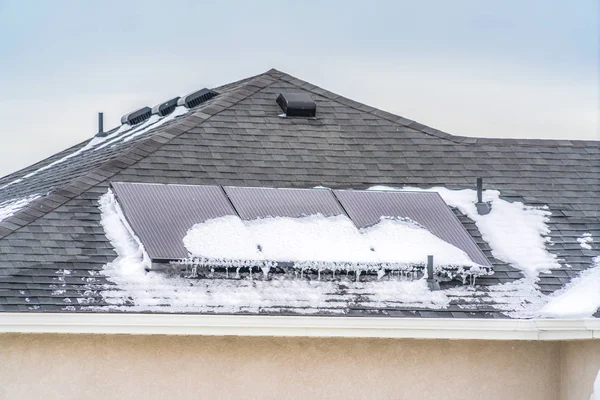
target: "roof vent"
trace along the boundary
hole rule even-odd
[[[204,88],[196,92],[194,92],[180,98],[176,104],[180,106],[183,105],[187,108],[192,108],[198,106],[198,105],[207,101],[218,95],[218,93],[212,90]]]
[[[316,117],[316,104],[312,99],[308,93],[280,93],[276,101],[284,112],[289,117]]]
[[[152,110],[152,114],[154,115],[165,116],[173,112],[177,106],[178,101],[181,97],[176,97],[153,107]]]
[[[150,118],[153,110],[149,107],[144,107],[140,109],[127,114],[121,117],[121,124],[125,124],[134,125],[138,124]]]
[[[483,202],[483,179],[481,178],[477,178],[477,199],[476,208],[479,215],[486,215],[490,213],[491,209],[491,204],[488,202]]]
[[[104,132],[103,125],[103,112],[99,112],[98,115],[98,133],[95,135],[98,137],[106,137],[108,134],[108,132]]]

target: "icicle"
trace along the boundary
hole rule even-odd
[[[253,266],[249,266],[249,279],[252,280],[253,280]]]
[[[321,278],[321,270],[319,267],[318,272],[318,279],[320,282]]]
[[[377,279],[380,280],[384,275],[385,277],[385,271],[383,268],[377,271]]]
[[[226,271],[226,278],[228,278],[228,271],[229,267],[227,267],[229,266],[225,267]]]
[[[361,270],[356,270],[356,282],[359,282],[360,274],[361,274]]]
[[[261,268],[262,270],[264,279],[267,280],[269,271],[270,271],[270,267],[267,265],[266,265]]]
[[[236,279],[239,279],[240,277],[240,276],[239,272],[241,267],[238,266],[236,269]]]

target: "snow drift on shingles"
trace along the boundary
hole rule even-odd
[[[42,196],[39,194],[35,194],[22,198],[14,199],[6,201],[0,204],[0,222],[5,219],[13,215],[20,210],[26,206],[31,202]]]
[[[590,317],[600,309],[600,257],[596,257],[593,262],[592,267],[584,271],[576,278],[571,281],[567,286],[551,295],[548,302],[540,311],[541,316],[557,318],[581,318]]]

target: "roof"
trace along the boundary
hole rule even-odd
[[[430,187],[436,185],[458,190],[473,187],[477,177],[483,177],[487,188],[499,190],[505,200],[548,207],[552,214],[548,223],[552,243],[547,250],[559,257],[561,267],[540,275],[537,286],[543,295],[562,288],[581,272],[592,265],[592,259],[600,254],[597,247],[583,248],[577,240],[584,232],[600,238],[600,141],[496,139],[455,136],[345,98],[276,70],[214,89],[221,94],[180,117],[127,141],[116,141],[115,145],[77,153],[89,140],[32,166],[0,179],[0,205],[35,195],[39,197],[0,223],[0,312],[66,312],[111,310],[105,294],[119,289],[119,285],[106,275],[105,266],[117,256],[100,223],[99,198],[106,193],[111,181],[205,185],[258,186],[311,188],[318,185],[344,189],[364,189],[374,185]],[[455,213],[493,264],[494,275],[478,278],[476,289],[454,291],[447,306],[440,308],[406,302],[378,307],[362,302],[363,293],[355,293],[337,310],[347,315],[407,317],[486,317],[505,318],[521,301],[522,292],[507,290],[491,295],[492,287],[521,280],[523,276],[520,271],[492,257],[491,251],[474,222],[455,209]],[[308,92],[317,104],[318,119],[279,118],[280,111],[275,100],[281,91]],[[293,313],[307,310],[271,307],[254,311],[261,313]],[[337,296],[348,296],[347,289],[341,284],[334,289]],[[165,312],[194,312],[184,309],[170,310],[165,303]],[[74,155],[57,164],[50,164],[70,154]],[[328,309],[314,309],[307,312],[318,314]],[[34,176],[22,178],[36,169]],[[130,311],[140,311],[129,303]]]

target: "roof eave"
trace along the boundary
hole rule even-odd
[[[0,333],[61,334],[86,334],[181,335],[218,336],[322,337],[371,338],[450,339],[465,340],[526,340],[547,341],[600,339],[600,319],[589,318],[579,319],[532,319],[528,320],[508,319],[377,318],[352,317],[228,315],[214,315],[82,313],[64,314],[6,313],[0,315]]]

